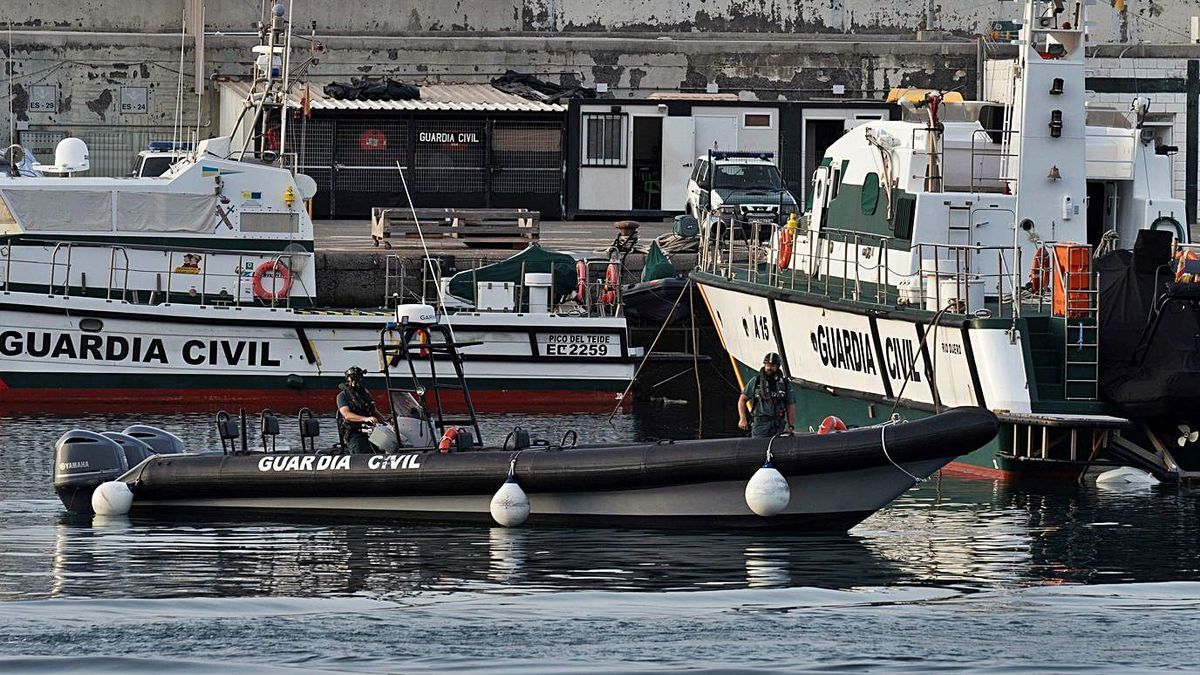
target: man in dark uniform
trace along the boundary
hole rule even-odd
[[[345,371],[346,382],[340,386],[341,390],[337,397],[337,406],[339,414],[344,421],[346,450],[352,454],[374,454],[377,450],[368,438],[369,426],[380,423],[383,417],[376,407],[373,397],[363,384],[365,371],[357,366],[352,366]]]
[[[761,438],[771,437],[787,431],[792,432],[795,426],[795,395],[788,379],[781,371],[782,360],[778,354],[771,352],[764,357],[763,365],[759,372],[748,381],[738,401],[739,428],[743,430],[750,429],[752,437]],[[747,403],[751,404],[750,414],[752,421],[747,418]]]

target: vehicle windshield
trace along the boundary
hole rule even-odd
[[[142,177],[158,177],[165,173],[180,157],[173,154],[165,154],[160,156],[156,155],[147,156],[142,165],[140,175]]]
[[[749,164],[745,165],[728,164],[715,166],[715,174],[713,184],[713,189],[756,190],[779,190],[783,188],[780,172],[774,165],[766,164]]]

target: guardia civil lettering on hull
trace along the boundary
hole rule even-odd
[[[751,375],[765,352],[779,352],[799,394],[798,413],[810,426],[832,413],[853,424],[873,424],[893,411],[922,416],[953,406],[988,407],[1002,420],[1001,433],[990,446],[959,458],[950,468],[981,476],[1060,475],[1074,479],[1087,467],[1130,463],[1171,481],[1200,479],[1200,346],[1193,338],[1200,321],[1200,250],[1188,240],[1184,202],[1171,194],[1171,153],[1148,133],[1149,102],[1137,96],[1108,112],[1086,105],[1087,2],[1025,1],[1014,81],[1007,101],[964,101],[958,93],[911,89],[892,92],[901,119],[861,121],[828,147],[813,174],[806,210],[764,225],[729,221],[724,214],[702,214],[714,229],[702,244],[699,268],[693,273],[740,381]]]

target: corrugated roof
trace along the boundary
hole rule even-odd
[[[421,98],[414,100],[373,101],[369,100],[342,100],[326,97],[322,92],[324,84],[312,83],[310,109],[317,110],[425,111],[473,111],[561,113],[566,111],[565,105],[534,101],[504,92],[489,84],[420,84]],[[221,86],[236,97],[245,98],[250,89],[250,82],[220,82]],[[289,105],[299,108],[304,92],[304,88],[297,88],[289,98]]]

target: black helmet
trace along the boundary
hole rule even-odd
[[[354,382],[361,382],[365,375],[365,371],[361,367],[355,366],[350,366],[344,373],[347,380]]]
[[[764,356],[763,363],[766,364],[771,364],[779,367],[782,365],[782,361],[780,355],[774,352],[770,352]]]

